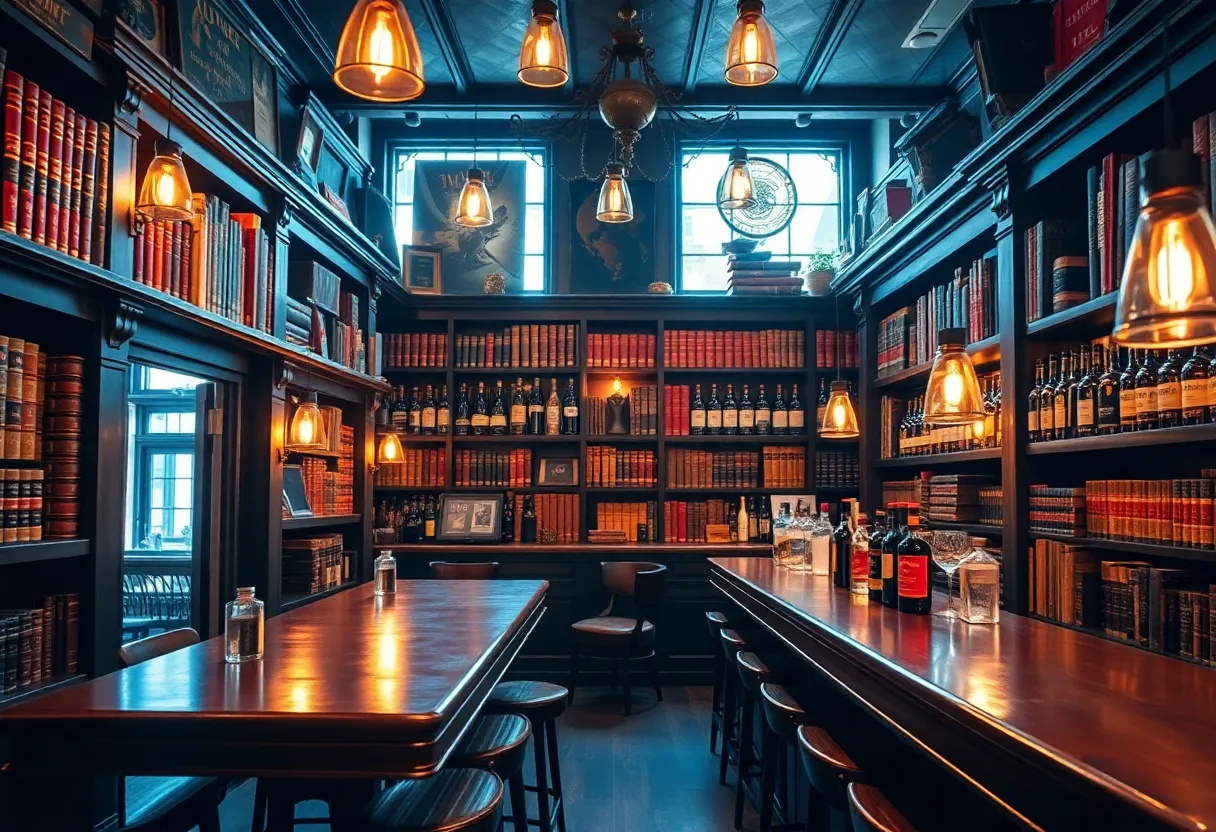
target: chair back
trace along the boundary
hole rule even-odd
[[[451,580],[490,580],[496,578],[499,566],[498,562],[455,563],[436,561],[430,563],[431,574],[432,578]]]
[[[126,643],[119,648],[118,653],[120,663],[124,669],[161,656],[200,642],[199,634],[193,628],[180,628]]]
[[[652,623],[656,621],[663,595],[666,567],[652,562],[601,562],[602,585],[610,594],[609,604],[601,615],[611,615],[617,598],[630,598],[639,611],[636,634],[640,635],[643,623],[648,620]]]

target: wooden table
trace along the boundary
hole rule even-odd
[[[770,559],[712,558],[713,584],[853,700],[1004,810],[1020,826],[1050,829],[1213,829],[1216,823],[1216,671],[1019,616],[1004,613],[998,626],[971,625],[938,617],[902,614],[834,587],[831,580],[775,568]]]
[[[264,658],[257,662],[227,665],[221,637],[0,712],[0,732],[8,737],[11,772],[32,777],[46,773],[324,777],[423,777],[439,769],[542,616],[548,584],[543,581],[406,581],[400,581],[394,597],[376,598],[369,583],[267,620]]]

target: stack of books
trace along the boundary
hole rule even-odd
[[[991,485],[992,477],[980,475],[935,475],[928,480],[927,519],[931,521],[958,522],[978,522],[980,518],[980,496],[981,486]],[[926,504],[922,498],[922,506]]]
[[[738,252],[727,255],[727,295],[801,295],[804,291],[804,278],[799,274],[803,264],[799,261],[772,259],[772,252],[765,250],[756,250],[748,253]]]
[[[1063,536],[1084,536],[1086,527],[1086,488],[1058,487],[1051,487],[1043,485],[1031,485],[1030,490],[1030,506],[1029,521],[1030,531]]]
[[[341,585],[349,573],[346,554],[343,550],[343,538],[341,534],[330,534],[313,537],[282,541],[282,594],[287,595],[312,595]]]
[[[727,525],[736,514],[738,507],[737,502],[719,499],[701,501],[667,500],[664,504],[664,543],[702,543],[707,542],[707,525]]]
[[[610,502],[601,502],[596,507],[596,529],[623,532],[630,543],[638,542],[639,538],[638,532],[639,526],[646,528],[646,542],[656,540],[657,503],[653,501],[624,503]]]
[[[71,675],[78,672],[78,641],[79,593],[65,593],[39,598],[31,608],[0,610],[0,695],[16,693],[19,688],[50,680],[57,676]]]

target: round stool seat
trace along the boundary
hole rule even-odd
[[[810,722],[810,717],[794,697],[782,685],[767,682],[760,685],[760,696],[767,723],[774,732],[788,744],[795,744],[795,732],[797,728]]]
[[[849,810],[854,832],[915,832],[915,828],[886,798],[879,789],[873,786],[859,783],[850,783],[847,787]]]
[[[798,744],[803,766],[813,787],[837,810],[846,811],[848,802],[846,788],[849,783],[863,781],[863,773],[847,754],[822,727],[803,725],[797,729]]]
[[[554,720],[565,711],[569,694],[568,689],[560,685],[543,682],[521,680],[500,683],[494,687],[483,708],[484,714],[522,714],[533,720]]]
[[[494,772],[505,780],[522,769],[527,749],[527,743],[531,736],[531,725],[525,717],[517,714],[497,714],[479,717],[454,751],[448,765],[460,768],[475,768]]]
[[[729,625],[729,621],[725,615],[718,611],[707,611],[705,615],[707,626],[711,634],[716,636],[720,629]]]
[[[401,782],[383,792],[368,804],[363,813],[363,829],[397,832],[496,832],[500,820],[503,792],[502,782],[495,774],[477,769],[444,769],[429,778]]]
[[[768,665],[755,653],[744,649],[738,653],[736,658],[740,677],[745,687],[754,695],[759,695],[760,684],[767,682],[774,682],[777,677],[775,670]]]
[[[722,645],[729,655],[749,648],[746,640],[733,628],[725,627],[720,630],[720,637]]]

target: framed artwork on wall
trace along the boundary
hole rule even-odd
[[[403,286],[413,294],[442,294],[443,284],[443,249],[437,246],[415,245],[403,245],[402,264]]]
[[[570,182],[571,212],[571,293],[594,294],[615,294],[646,293],[649,284],[658,279],[655,275],[655,227],[654,222],[656,191],[655,183],[645,180],[630,180],[629,186],[634,208],[634,219],[628,223],[602,223],[596,217],[600,183],[583,180]]]

